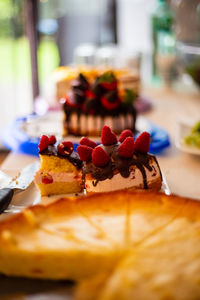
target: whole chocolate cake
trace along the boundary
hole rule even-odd
[[[127,128],[135,132],[136,110],[133,104],[134,101],[137,96],[132,89],[127,88],[122,90],[119,86],[117,79],[112,71],[108,71],[98,77],[91,85],[84,75],[80,73],[77,79],[71,82],[71,88],[68,92],[65,99],[63,108],[64,110],[64,136],[71,134],[78,136],[86,135],[91,136],[99,136],[104,125],[110,126],[117,135],[123,130]]]

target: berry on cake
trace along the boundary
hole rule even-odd
[[[77,151],[83,163],[82,171],[87,193],[104,192],[125,189],[143,189],[160,190],[162,183],[162,177],[159,165],[155,156],[148,153],[150,142],[150,136],[148,132],[142,132],[134,141],[132,130],[124,130],[118,139],[114,132],[109,127],[105,125],[102,130],[101,141],[101,145],[96,145],[94,142],[87,138],[82,138],[78,147]]]
[[[52,80],[55,84],[56,98],[58,101],[65,96],[71,87],[72,81],[76,79],[80,73],[86,77],[88,82],[93,83],[97,77],[101,76],[104,73],[110,70],[110,67],[94,66],[93,67],[86,65],[81,65],[77,66],[60,66],[53,72],[52,76]],[[112,71],[117,79],[118,85],[120,92],[126,89],[129,89],[133,91],[135,95],[139,95],[140,89],[140,78],[138,72],[128,68],[113,68]]]

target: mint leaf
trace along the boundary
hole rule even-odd
[[[112,71],[108,71],[106,72],[99,77],[99,82],[102,83],[102,82],[111,83],[116,81],[116,79],[113,72]]]
[[[123,96],[123,102],[128,104],[132,104],[135,100],[137,97],[137,96],[132,89],[125,89],[125,92]]]

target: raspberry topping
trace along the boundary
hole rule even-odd
[[[78,103],[76,103],[74,98],[75,98],[71,91],[66,95],[65,99],[65,103],[66,105],[71,107],[74,108],[78,108]]]
[[[115,134],[113,134],[115,133],[111,131],[110,127],[109,127],[106,125],[105,125],[102,130],[101,138],[101,142],[102,144],[107,146],[108,145],[112,145],[117,143],[117,138]]]
[[[40,141],[39,146],[38,144],[39,152],[40,152],[47,148],[49,145],[49,140],[48,136],[44,135],[42,135]]]
[[[111,83],[103,82],[101,84],[103,87],[104,88],[108,90],[113,90],[117,88],[117,81],[115,81]]]
[[[118,107],[120,104],[119,100],[117,98],[115,102],[108,101],[110,100],[104,96],[102,97],[101,98],[101,102],[102,106],[108,110],[113,110],[117,108],[118,108]]]
[[[74,146],[72,142],[70,141],[64,141],[60,143],[57,147],[59,154],[63,155],[64,156],[69,156],[73,151]]]
[[[86,90],[85,93],[85,97],[88,98],[95,99],[96,97],[94,93],[90,90]]]
[[[92,155],[92,160],[93,164],[97,167],[103,167],[108,164],[108,163],[110,159],[109,155],[105,152],[101,146],[98,146],[93,150]]]
[[[81,138],[80,143],[80,145],[84,145],[88,146],[92,148],[95,148],[97,145],[95,142],[86,137],[82,137],[84,138]]]
[[[133,137],[133,134],[131,130],[127,129],[121,132],[123,133],[120,134],[119,141],[121,143],[128,137]]]
[[[77,153],[78,153],[80,158],[82,161],[86,161],[87,162],[91,160],[92,156],[92,154],[93,148],[86,145],[81,145],[77,147]]]
[[[108,71],[106,72],[99,77],[99,82],[100,82],[102,87],[107,90],[113,90],[117,88],[117,81],[113,72],[112,71]]]
[[[139,151],[137,152],[147,153],[149,149],[150,143],[150,134],[148,132],[144,132],[140,134],[135,141],[135,150]]]
[[[54,145],[56,142],[57,141],[55,136],[53,135],[52,134],[49,138],[49,143],[50,145]]]
[[[131,158],[133,155],[135,149],[134,148],[134,142],[133,137],[130,137],[130,136],[126,138],[119,147],[118,150],[119,155],[122,157],[127,158]]]
[[[51,175],[48,174],[48,175],[43,176],[42,179],[42,183],[45,184],[49,184],[53,183],[53,179]]]

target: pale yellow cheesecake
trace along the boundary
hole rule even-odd
[[[176,196],[167,196],[160,193],[144,192],[118,191],[113,193],[95,194],[73,200],[63,198],[46,206],[37,205],[29,208],[5,221],[0,222],[0,273],[10,276],[19,276],[46,279],[73,279],[82,283],[78,288],[75,299],[86,299],[111,300],[115,299],[160,300],[166,299],[181,300],[195,300],[200,298],[200,202]]]

